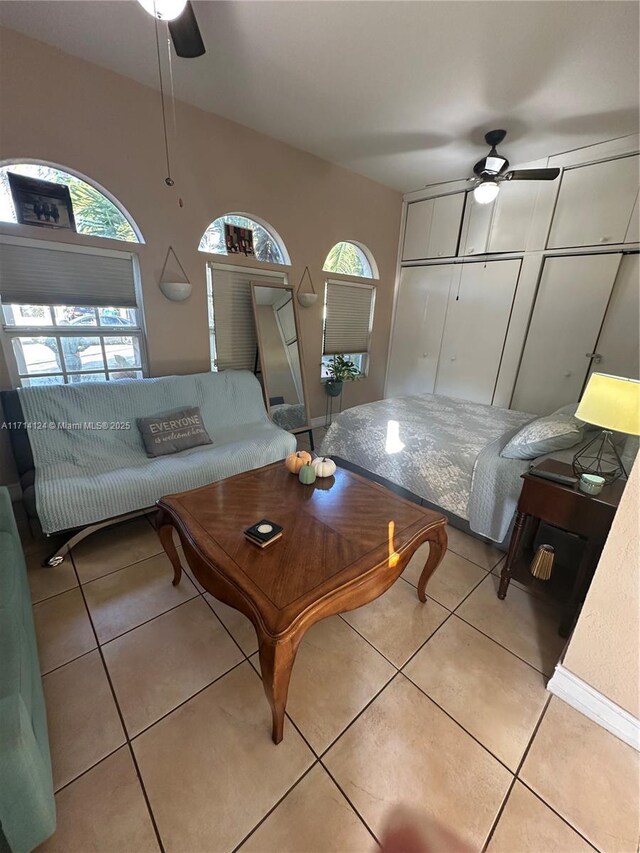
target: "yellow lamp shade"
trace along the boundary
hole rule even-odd
[[[578,419],[602,428],[627,434],[640,435],[640,381],[632,379],[597,373],[593,373],[590,378],[575,415]]]

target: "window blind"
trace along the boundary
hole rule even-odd
[[[216,366],[218,370],[233,369],[241,369],[254,370],[257,346],[251,289],[251,282],[258,278],[250,272],[212,268],[211,285],[216,356]],[[281,284],[281,280],[271,282],[266,276],[264,280],[260,278],[260,284]]]
[[[323,355],[333,355],[341,353],[352,354],[368,353],[375,292],[373,286],[353,285],[343,282],[330,282],[326,282],[325,298],[325,317]]]
[[[136,301],[133,262],[131,258],[97,254],[81,251],[54,249],[15,243],[0,243],[0,296],[5,304],[13,304],[136,307]]]

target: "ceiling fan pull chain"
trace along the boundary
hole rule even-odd
[[[158,19],[154,17],[155,23],[155,30],[159,78],[160,88],[161,106],[163,130],[165,153],[167,172],[167,176],[165,179],[165,184],[170,187],[174,185],[174,180],[172,179],[171,172],[168,140],[165,105],[163,80],[158,25]]]

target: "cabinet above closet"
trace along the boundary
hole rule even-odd
[[[564,170],[562,177],[547,248],[571,248],[620,243],[637,240],[637,234],[630,233],[630,224],[638,195],[638,178],[639,156],[635,155]]]
[[[455,257],[457,250],[465,193],[455,193],[408,204],[402,261]]]
[[[638,242],[638,178],[640,155],[633,154],[584,165],[567,165],[558,180],[552,182],[528,181],[503,182],[495,202],[478,205],[471,190],[464,189],[448,195],[410,202],[407,211],[402,261],[411,262],[455,258],[468,258],[488,254],[520,253],[548,249],[570,249]]]

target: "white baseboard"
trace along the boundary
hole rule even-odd
[[[316,417],[310,420],[311,428],[324,427],[326,420],[324,416]]]
[[[560,698],[611,733],[640,752],[640,721],[631,714],[588,684],[562,665],[558,663],[553,676],[546,687],[549,691]]]

